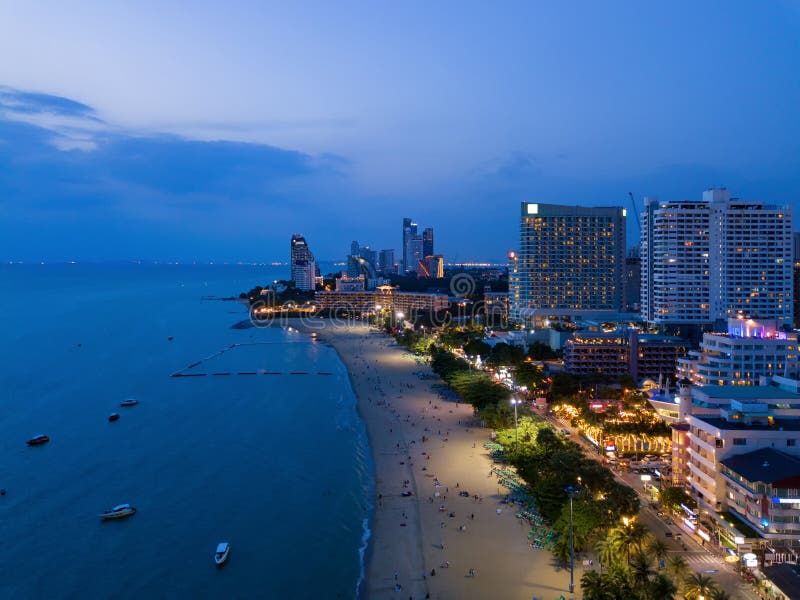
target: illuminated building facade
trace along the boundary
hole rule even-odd
[[[510,290],[512,320],[525,321],[527,312],[551,309],[603,310],[619,311],[623,307],[625,252],[625,210],[618,207],[588,208],[584,207],[522,202],[520,222],[520,247],[515,256],[517,274],[509,283],[517,288]]]
[[[704,191],[702,201],[661,202],[652,198],[645,198],[645,211],[642,215],[641,264],[641,298],[643,318],[649,323],[659,325],[693,325],[704,326],[739,315],[778,320],[778,324],[791,324],[793,314],[791,208],[733,199],[725,188]]]
[[[728,320],[728,333],[705,333],[698,351],[689,352],[689,356],[678,360],[678,377],[689,379],[694,385],[758,385],[761,376],[781,376],[796,379],[800,376],[800,364],[797,347],[798,337],[796,333],[779,330],[775,320],[733,318]]]
[[[291,276],[297,289],[305,291],[314,291],[316,284],[316,275],[317,269],[315,260],[305,239],[301,234],[294,234],[291,239],[290,260]]]

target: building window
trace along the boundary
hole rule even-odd
[[[746,438],[733,438],[733,445],[738,446],[742,446],[747,444],[747,442]]]
[[[786,444],[788,447],[792,447],[796,446],[796,439],[788,439],[786,440]]]

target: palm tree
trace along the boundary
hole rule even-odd
[[[608,568],[619,558],[614,544],[610,536],[606,537],[607,538],[602,539],[596,543],[595,548],[601,568]]]
[[[650,534],[645,526],[638,522],[634,522],[625,526],[619,527],[612,532],[611,537],[614,545],[620,553],[624,551],[628,564],[630,561],[632,551],[641,551],[650,538]]]
[[[712,591],[716,590],[718,587],[717,583],[710,577],[701,573],[694,573],[686,578],[684,595],[687,600],[698,600],[701,596],[705,597],[709,597]]]
[[[652,566],[652,557],[638,550],[633,556],[630,562],[630,570],[632,579],[635,585],[640,589],[644,589],[650,582],[650,577],[656,574]]]
[[[709,600],[731,600],[731,596],[725,591],[720,588],[712,591],[710,595]]]
[[[666,560],[668,553],[668,546],[664,541],[660,539],[654,538],[647,547],[647,551],[660,563]]]
[[[598,572],[594,571],[586,571],[581,578],[581,588],[584,595],[587,600],[603,600],[608,597],[606,586],[606,583]]]
[[[651,600],[673,600],[675,595],[677,592],[677,587],[673,581],[668,577],[661,573],[658,573],[648,586],[647,591],[647,597]]]
[[[667,564],[667,570],[676,580],[680,582],[684,581],[690,572],[688,563],[683,556],[677,554],[669,557]]]

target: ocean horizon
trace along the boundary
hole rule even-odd
[[[208,597],[353,598],[362,579],[374,487],[372,458],[345,367],[333,349],[298,332],[277,328],[232,329],[248,313],[240,302],[218,300],[288,275],[288,267],[241,265],[96,264],[0,264],[0,327],[4,333],[0,353],[0,489],[0,533],[8,546],[0,563],[0,597]],[[135,516],[116,522],[101,522],[97,514],[124,502],[137,507]],[[231,542],[230,561],[218,570],[212,556],[220,541]],[[204,359],[199,377],[170,377],[174,373]],[[50,443],[29,448],[25,441],[37,434],[49,435]],[[122,409],[119,403],[128,397],[140,400],[138,406]],[[114,411],[122,416],[116,423],[107,420]]]

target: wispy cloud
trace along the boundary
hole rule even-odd
[[[9,121],[28,124],[47,131],[53,134],[49,141],[52,146],[62,151],[91,151],[96,149],[101,138],[105,135],[114,132],[115,128],[99,118],[91,107],[62,97],[24,92],[5,87],[0,87],[0,118]]]

